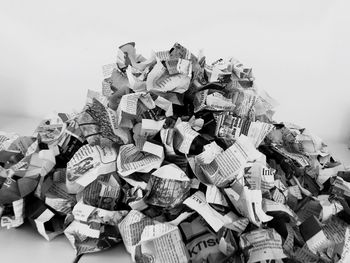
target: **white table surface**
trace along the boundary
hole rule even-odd
[[[1,262],[18,262],[53,263],[72,262],[75,258],[75,252],[66,238],[62,235],[49,242],[40,236],[35,230],[31,228],[29,224],[25,224],[17,229],[8,230],[0,228],[0,256]],[[97,262],[112,263],[127,263],[132,262],[130,256],[125,250],[123,243],[107,251],[85,255],[80,259],[79,263]],[[0,131],[15,132],[24,135],[30,135],[40,121],[40,119],[30,118],[0,116]],[[327,143],[334,157],[346,166],[350,167],[350,152],[345,142],[329,141]]]

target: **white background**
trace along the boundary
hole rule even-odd
[[[53,111],[63,111],[80,110],[84,103],[87,89],[100,90],[102,80],[101,65],[116,61],[116,47],[128,41],[135,41],[137,50],[147,57],[151,51],[169,49],[176,40],[190,49],[195,54],[202,48],[210,61],[221,57],[234,56],[244,63],[253,67],[259,87],[265,89],[281,103],[275,118],[282,120],[291,121],[306,127],[327,140],[347,140],[350,135],[350,125],[348,121],[350,114],[349,80],[350,42],[350,26],[349,5],[344,1],[303,0],[283,1],[279,0],[273,1],[127,1],[12,1],[0,1],[0,115],[21,115],[42,117]]]

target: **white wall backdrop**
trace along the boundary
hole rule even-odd
[[[249,1],[156,1],[18,1],[1,1],[0,16],[0,115],[20,115],[41,117],[52,111],[70,111],[74,108],[78,110],[83,106],[87,89],[100,89],[102,77],[101,65],[115,61],[117,46],[129,41],[135,41],[137,50],[147,56],[152,49],[161,50],[170,48],[174,42],[180,42],[196,54],[199,49],[203,49],[210,61],[220,57],[234,56],[246,64],[253,66],[258,85],[267,91],[281,103],[275,118],[291,121],[306,127],[326,139],[337,140],[346,140],[350,134],[350,86],[350,33],[349,1],[303,0],[283,1],[279,0]]]

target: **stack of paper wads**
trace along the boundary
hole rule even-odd
[[[9,228],[19,227],[27,218],[45,239],[50,240],[63,233],[79,255],[104,250],[123,242],[132,259],[139,262],[350,262],[350,232],[349,228],[350,174],[330,156],[323,141],[303,128],[289,123],[277,123],[271,120],[276,102],[265,92],[257,88],[251,70],[236,59],[220,59],[209,65],[202,54],[196,56],[177,42],[170,50],[153,53],[149,59],[137,54],[133,42],[119,47],[116,63],[104,66],[102,92],[89,91],[85,107],[80,113],[68,114],[62,113],[42,121],[32,136],[23,136],[2,133],[0,137],[0,205],[1,226]]]

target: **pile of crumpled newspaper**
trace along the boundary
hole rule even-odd
[[[257,88],[251,69],[234,58],[220,59],[209,65],[202,54],[196,56],[177,42],[170,50],[155,52],[147,59],[136,53],[135,43],[128,43],[118,48],[117,62],[103,67],[102,93],[88,90],[86,105],[80,113],[60,113],[42,121],[32,136],[0,133],[0,206],[1,226],[9,228],[18,227],[27,219],[44,239],[50,240],[63,233],[79,255],[104,250],[122,242],[134,261],[143,262],[350,262],[350,172],[332,158],[322,140],[305,129],[289,123],[276,123],[272,119],[276,102],[265,92]]]

